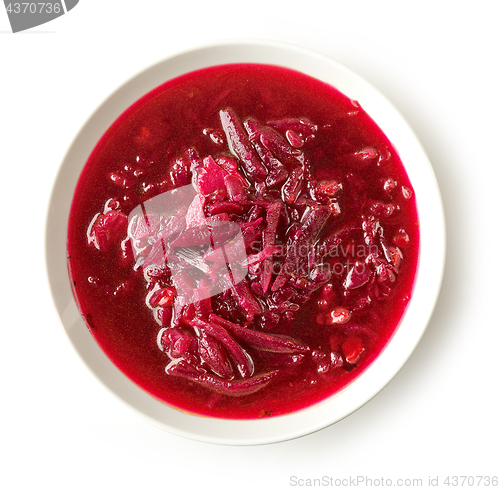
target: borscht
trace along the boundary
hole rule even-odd
[[[89,157],[76,186],[68,224],[68,268],[74,297],[89,330],[105,354],[128,378],[152,396],[179,409],[196,414],[227,419],[252,419],[281,415],[303,409],[337,393],[362,374],[381,353],[398,328],[412,294],[419,253],[419,224],[414,192],[397,151],[360,104],[323,82],[288,68],[258,64],[230,64],[201,69],[165,82],[134,103],[105,132]]]

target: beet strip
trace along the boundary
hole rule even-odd
[[[267,210],[266,217],[266,227],[263,232],[263,246],[264,248],[268,246],[275,245],[276,241],[277,231],[278,224],[282,209],[282,205],[278,200],[269,206]]]
[[[211,336],[203,333],[202,335],[198,340],[198,350],[200,357],[211,369],[214,373],[224,379],[230,379],[233,375],[233,369],[231,364],[221,343]]]
[[[212,310],[212,281],[205,277],[202,277],[199,282],[199,286],[194,292],[194,297],[195,301],[193,303],[197,315],[201,318],[208,318]]]
[[[333,251],[346,239],[354,232],[362,228],[354,223],[351,223],[329,234],[320,241],[316,247],[316,250],[312,249],[311,252],[310,260],[315,261],[313,262],[319,261],[326,255]]]
[[[234,335],[246,343],[250,346],[260,350],[278,353],[294,354],[308,352],[310,347],[299,343],[289,338],[268,334],[252,330],[238,325],[230,321],[220,317],[212,313],[209,318],[212,323],[215,323],[228,330]]]
[[[316,132],[318,128],[318,126],[314,124],[307,118],[285,118],[279,120],[273,121],[269,121],[267,124],[270,126],[283,131],[288,130],[293,130],[303,134],[310,135]]]
[[[234,202],[224,201],[218,201],[220,202],[210,203],[206,206],[212,215],[223,213],[240,215],[244,213],[244,209],[241,205]]]
[[[216,159],[216,163],[228,173],[228,174],[238,178],[241,182],[244,188],[250,187],[250,184],[246,178],[242,175],[238,169],[238,163],[236,158],[224,156],[221,156]]]
[[[233,285],[231,289],[233,295],[246,316],[247,320],[252,321],[255,315],[258,315],[263,313],[262,305],[259,302],[255,296],[248,283],[246,277],[243,280]]]
[[[256,154],[245,133],[242,125],[238,118],[230,108],[219,112],[221,123],[227,139],[230,150],[239,159],[243,166],[245,171],[249,177],[259,182],[265,180],[267,171],[265,167]]]
[[[243,378],[247,378],[253,374],[253,367],[251,361],[244,353],[241,348],[227,332],[223,327],[214,323],[209,323],[198,318],[194,318],[190,323],[191,326],[198,328],[210,335],[220,342],[227,350],[236,363],[238,370]]]
[[[281,251],[281,247],[278,245],[270,245],[260,252],[256,253],[257,254],[248,255],[246,259],[240,264],[244,267],[258,266],[265,260],[272,257],[272,255]]]
[[[277,228],[282,209],[281,203],[277,201],[269,206],[266,215],[266,227],[263,231],[262,235],[263,245],[264,249],[275,244],[276,242]],[[264,292],[267,292],[272,278],[273,270],[273,266],[272,257],[267,257],[262,264],[262,270],[260,276],[260,283]]]
[[[238,223],[242,231],[243,230],[249,228],[255,229],[263,220],[263,218],[261,217],[257,218],[257,219],[247,222]]]
[[[288,204],[293,204],[297,199],[303,188],[304,184],[304,168],[301,166],[297,166],[291,170],[288,178],[282,187],[282,193],[284,201]]]
[[[266,166],[268,170],[268,174],[266,180],[266,184],[268,187],[272,187],[281,182],[285,181],[288,177],[288,172],[284,165],[276,158],[258,141],[254,145],[259,156],[262,160]]]
[[[207,388],[226,395],[233,396],[242,396],[254,393],[265,387],[270,382],[279,375],[280,371],[278,370],[273,371],[241,381],[226,380],[222,380],[213,376],[199,372],[184,361],[181,361],[167,368],[167,373],[176,376],[183,377],[200,384]]]
[[[260,137],[260,135],[264,127],[260,122],[253,118],[248,118],[243,124],[246,131],[248,135],[250,141],[253,145]]]
[[[317,240],[317,238],[330,214],[329,209],[325,206],[322,206],[311,209],[303,219],[300,229],[298,231],[296,240],[292,240],[287,249],[287,254],[281,270],[273,284],[271,290],[276,291],[283,286],[295,271],[308,262],[310,252]]]
[[[260,136],[265,128],[257,120],[250,118],[244,122],[245,128],[254,147],[259,157],[267,169],[268,173],[266,180],[266,186],[271,187],[287,179],[288,175],[288,171],[285,167],[260,140]]]
[[[303,153],[301,151],[291,146],[285,138],[284,138],[272,128],[264,128],[260,135],[260,140],[265,147],[279,160],[282,162],[293,166],[301,162],[297,157]]]

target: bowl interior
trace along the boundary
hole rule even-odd
[[[66,332],[77,353],[92,372],[115,395],[142,416],[158,426],[178,435],[207,442],[244,445],[276,442],[305,435],[334,423],[356,410],[378,393],[399,371],[413,351],[427,326],[439,292],[444,264],[444,217],[438,186],[427,156],[410,127],[389,101],[364,80],[333,60],[298,47],[276,43],[251,41],[230,41],[203,46],[168,58],[148,68],[122,85],[94,112],[73,141],[62,163],[50,201],[46,233],[46,257],[49,280],[55,304]],[[99,138],[120,114],[140,97],[167,80],[193,70],[219,64],[252,62],[278,65],[294,69],[329,83],[349,97],[358,101],[384,132],[398,151],[415,191],[420,221],[421,247],[416,283],[412,299],[401,324],[389,345],[364,373],[341,392],[314,406],[292,414],[268,419],[243,421],[216,419],[187,414],[158,401],[131,382],[108,360],[89,332],[75,303],[69,283],[66,261],[66,242],[68,217],[75,187],[82,168]]]

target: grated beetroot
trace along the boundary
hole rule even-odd
[[[75,297],[93,335],[104,351],[127,376],[155,397],[180,408],[204,415],[228,418],[250,418],[287,413],[309,406],[340,390],[362,373],[386,346],[398,326],[411,295],[418,257],[418,220],[413,190],[395,149],[358,104],[324,83],[288,69],[261,65],[228,65],[200,70],[166,83],[140,99],[113,124],[93,151],[78,183],[70,215],[68,238],[68,264]]]

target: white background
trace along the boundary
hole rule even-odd
[[[500,77],[499,3],[494,0],[469,3],[446,0],[407,2],[396,0],[231,1],[223,0],[176,2],[161,0],[83,0],[65,16],[26,32],[12,34],[3,5],[0,11],[0,191],[4,209],[1,217],[0,452],[0,489],[30,489],[243,488],[282,489],[309,478],[365,476],[374,479],[421,478],[426,488],[430,477],[439,477],[441,484],[447,475],[500,476],[499,370],[500,324],[498,317],[499,297]],[[427,151],[441,187],[447,222],[447,262],[441,295],[425,336],[403,370],[376,398],[343,421],[317,433],[293,441],[258,447],[225,447],[185,440],[149,425],[108,393],[91,375],[72,349],[55,311],[46,279],[44,256],[44,227],[51,188],[64,155],[83,123],[110,93],[140,70],[169,55],[210,40],[253,37],[290,42],[328,55],[355,71],[381,91],[408,120]]]

